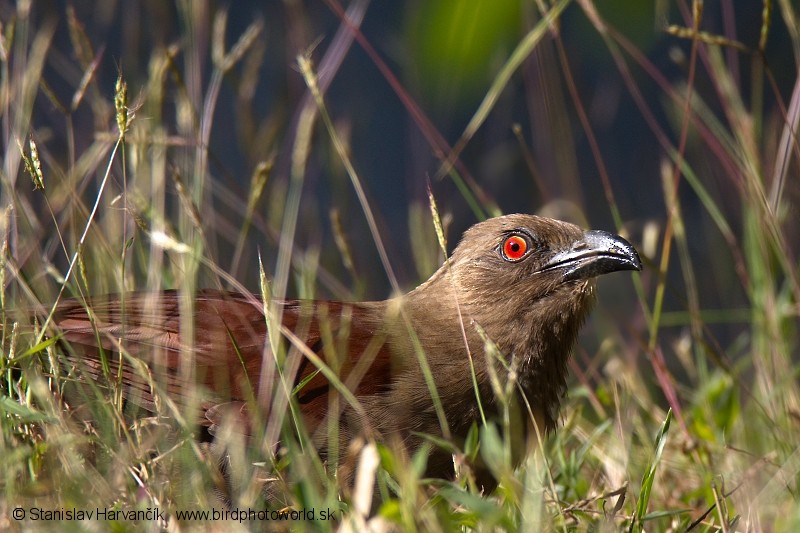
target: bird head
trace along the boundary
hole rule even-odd
[[[499,312],[507,316],[527,314],[535,308],[554,313],[570,311],[592,297],[592,280],[599,275],[622,270],[641,270],[641,262],[636,251],[630,243],[621,237],[602,231],[593,230],[585,231],[573,224],[533,215],[513,214],[490,219],[475,225],[468,230],[452,255],[449,268],[465,305],[480,318],[482,308],[491,314]]]

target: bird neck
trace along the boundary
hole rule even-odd
[[[412,320],[414,327],[429,344],[424,348],[429,352],[441,352],[446,345],[452,354],[462,353],[464,358],[454,357],[449,358],[451,366],[457,360],[467,361],[466,346],[470,349],[478,380],[488,385],[491,371],[508,380],[509,368],[514,369],[519,389],[533,409],[542,414],[547,429],[554,429],[560,403],[566,389],[567,363],[577,341],[579,330],[594,303],[594,282],[584,281],[560,285],[538,298],[508,300],[499,295],[495,298],[485,292],[478,294],[473,287],[462,286],[458,277],[450,276],[444,266],[426,282],[403,297],[407,309],[413,309]],[[503,364],[499,363],[494,355],[486,352],[486,338],[490,339],[504,359]]]
[[[527,334],[514,337],[517,341],[515,345],[508,346],[509,352],[519,358],[518,382],[523,393],[531,404],[540,406],[547,429],[555,429],[560,404],[566,390],[567,364],[577,342],[579,330],[590,310],[594,302],[593,285],[584,281],[580,286],[558,298],[548,298],[547,305],[534,305],[518,319],[518,327],[527,329]],[[554,300],[559,303],[555,304],[549,300]]]

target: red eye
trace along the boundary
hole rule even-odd
[[[528,243],[522,236],[516,235],[511,235],[505,239],[502,245],[502,252],[504,258],[510,261],[517,261],[523,258],[528,251]]]

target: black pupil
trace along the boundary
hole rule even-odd
[[[520,248],[520,244],[517,242],[513,242],[511,243],[510,244],[510,250],[514,253],[515,253],[519,252]]]

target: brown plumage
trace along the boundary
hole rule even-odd
[[[424,354],[445,413],[447,431],[458,441],[480,417],[471,371],[471,357],[483,409],[490,416],[498,411],[491,375],[498,375],[504,386],[509,377],[508,367],[515,370],[515,399],[543,430],[554,429],[565,384],[567,361],[593,301],[593,278],[617,270],[641,270],[641,263],[635,249],[624,239],[604,232],[584,231],[572,224],[530,215],[507,215],[478,223],[468,230],[450,258],[430,279],[402,297],[380,302],[353,303],[287,300],[281,303],[284,346],[288,355],[284,371],[295,388],[306,380],[295,396],[310,435],[324,455],[326,448],[326,416],[338,416],[342,441],[361,434],[404,444],[411,453],[422,444],[418,433],[445,436],[419,358]],[[198,293],[194,302],[194,343],[181,340],[179,296],[174,290],[155,294],[134,293],[90,299],[91,319],[82,303],[68,300],[59,305],[53,321],[69,345],[69,353],[91,376],[101,376],[99,346],[109,352],[124,351],[149,365],[155,380],[141,366],[125,363],[122,370],[123,395],[151,410],[155,404],[152,384],[161,378],[168,395],[179,403],[190,385],[199,384],[208,425],[218,425],[225,413],[246,409],[277,390],[262,301],[251,295],[205,290]],[[334,387],[316,366],[315,354],[359,401],[354,407],[340,397],[341,414],[328,412]],[[445,452],[433,452],[427,473],[444,478],[452,472],[452,460]],[[181,347],[191,345],[194,368],[180,367]],[[493,342],[505,365],[485,349],[487,337]]]

